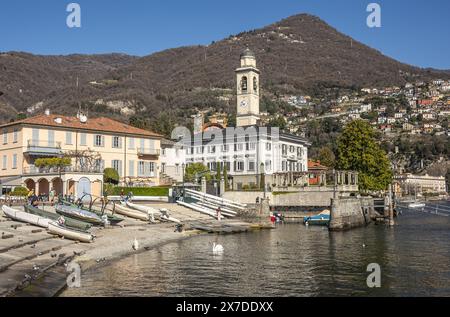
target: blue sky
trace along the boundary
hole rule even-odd
[[[418,66],[450,69],[450,1],[446,0],[274,0],[82,0],[41,0],[37,1],[21,0],[0,0],[0,51],[23,51],[42,54],[101,53],[118,52],[142,56],[165,49],[187,45],[207,44],[244,31],[261,27],[298,13],[310,13],[318,16],[340,31],[400,61]],[[66,26],[67,13],[66,8],[70,2],[80,3],[82,15],[82,27],[78,29],[71,29]],[[382,10],[382,28],[368,28],[366,24],[367,13],[366,8],[370,2],[380,3]]]

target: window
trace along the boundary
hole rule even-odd
[[[208,153],[215,153],[216,151],[216,147],[214,146],[209,146],[208,149]]]
[[[155,163],[151,162],[138,161],[138,176],[141,177],[154,177],[155,167]]]
[[[99,147],[103,147],[104,145],[104,137],[101,135],[94,135],[94,146]]]
[[[18,159],[17,154],[14,154],[13,157],[13,162],[12,167],[13,169],[17,169],[17,164],[18,162],[17,157]]]
[[[112,139],[112,147],[117,149],[120,148],[121,148],[121,138],[117,136],[114,136]]]
[[[236,172],[239,172],[244,171],[244,162],[242,161],[235,161],[234,163],[235,167],[234,165],[235,168],[234,168]]]
[[[74,144],[72,142],[72,132],[68,132],[70,131],[66,132],[66,145],[70,145]]]
[[[237,143],[239,144],[235,144],[235,151],[242,151],[243,149],[243,143]]]
[[[248,164],[248,171],[252,171],[251,172],[255,171],[255,165],[256,165],[255,161],[249,161]]]
[[[3,144],[7,144],[8,142],[8,131],[5,129],[3,129]]]
[[[112,168],[116,170],[119,174],[119,176],[122,176],[122,171],[121,164],[122,166],[122,161],[118,160],[113,160],[112,163]]]
[[[288,149],[287,145],[282,145],[282,155],[287,155],[287,151]]]
[[[204,147],[200,146],[196,148],[196,153],[199,154],[203,154],[203,148]]]
[[[128,173],[130,177],[134,177],[135,175],[135,161],[131,160],[129,162],[129,169]]]
[[[32,144],[35,145],[39,145],[39,129],[34,128],[33,130],[32,128]]]
[[[301,147],[298,147],[297,150],[297,156],[299,157],[303,156],[303,152]]]
[[[249,143],[249,150],[252,151],[256,150],[256,143]]]
[[[134,149],[135,147],[135,139],[133,138],[129,138],[128,144],[128,148],[130,149]]]
[[[267,151],[271,151],[272,147],[272,144],[268,142],[266,144],[266,149]]]
[[[162,150],[162,156],[166,156],[166,150],[164,147]]]
[[[284,161],[282,163],[282,171],[286,171],[287,169],[287,163],[288,162]]]
[[[257,78],[255,77],[253,77],[253,89],[256,94],[258,91],[258,85]]]
[[[3,155],[2,164],[2,169],[5,170],[7,169],[7,156],[5,155]]]
[[[138,164],[138,176],[146,176],[144,175],[145,173],[145,162],[141,161]]]
[[[82,146],[86,146],[87,144],[87,137],[86,133],[81,133],[80,136],[80,145]]]
[[[105,168],[104,169],[105,165],[104,160],[100,159],[98,159],[95,161],[95,165],[96,169],[100,170],[98,171],[103,171]]]
[[[295,147],[294,146],[290,146],[289,149],[291,153],[295,152]]]
[[[272,168],[272,161],[270,160],[266,160],[265,165],[266,172],[270,172]]]
[[[13,143],[17,143],[18,141],[18,130],[16,127],[13,132]]]
[[[248,86],[248,81],[247,77],[243,76],[245,77],[242,77],[241,84],[241,88],[243,92],[247,92]]]
[[[221,146],[222,152],[228,152],[229,150],[229,145],[223,145]]]
[[[55,132],[52,130],[48,130],[48,146],[50,147],[54,147],[55,143]]]

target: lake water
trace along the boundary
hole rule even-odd
[[[411,211],[407,211],[397,219],[398,226],[392,229],[380,224],[345,232],[331,232],[321,227],[307,227],[297,224],[279,225],[277,229],[243,234],[223,236],[208,235],[195,237],[132,256],[85,273],[82,277],[82,288],[65,290],[61,296],[265,296],[450,296],[450,218]],[[370,263],[378,263],[381,267],[381,288],[369,289],[365,281],[370,273],[365,271]],[[212,242],[221,243],[225,249],[223,256],[212,255]]]

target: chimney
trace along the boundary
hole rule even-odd
[[[50,116],[50,109],[46,108],[48,109],[45,109],[45,112],[44,112],[46,116]]]

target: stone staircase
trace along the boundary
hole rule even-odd
[[[160,176],[160,184],[164,186],[174,185],[178,182],[177,181],[168,175],[164,173],[161,173]]]

